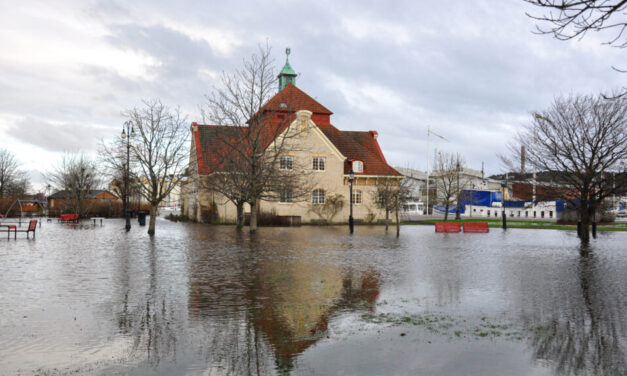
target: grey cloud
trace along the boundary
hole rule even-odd
[[[300,75],[296,84],[334,112],[333,121],[338,128],[357,130],[377,129],[380,142],[390,163],[425,168],[426,134],[428,124],[451,141],[431,146],[462,153],[471,167],[478,168],[484,160],[493,173],[500,171],[495,154],[506,151],[504,145],[531,110],[546,108],[557,94],[573,92],[593,93],[619,86],[626,76],[615,73],[608,66],[624,61],[624,51],[600,47],[594,54],[581,42],[567,43],[532,34],[534,23],[523,14],[528,7],[521,2],[504,2],[500,0],[419,2],[415,1],[384,2],[372,0],[351,3],[334,1],[300,2],[271,1],[236,4],[231,2],[193,1],[182,4],[164,0],[128,2],[97,1],[83,10],[84,16],[97,21],[107,31],[105,40],[110,45],[148,55],[161,63],[149,72],[155,79],[130,79],[103,67],[80,67],[83,76],[100,84],[91,91],[72,93],[73,83],[58,80],[48,71],[26,72],[17,67],[0,66],[6,74],[0,80],[4,95],[0,93],[0,110],[40,119],[72,124],[121,124],[120,112],[143,98],[159,97],[169,105],[179,105],[191,113],[190,120],[197,120],[196,108],[217,82],[213,78],[199,75],[200,71],[233,71],[267,38],[274,49],[278,69],[284,62],[283,48],[292,47],[291,64]],[[181,24],[202,25],[231,33],[242,42],[230,55],[219,54],[206,41],[194,39],[157,21],[165,17]],[[368,105],[353,106],[346,90],[358,90],[361,84],[384,88],[403,99],[402,108],[387,104],[386,98],[369,100]],[[49,128],[35,121],[21,126],[39,130],[53,129],[61,135],[44,142],[50,150],[62,150],[82,141],[66,130],[80,133],[83,126]],[[354,36],[344,26],[348,20],[366,31],[362,36]],[[328,73],[341,78],[355,87],[342,88]],[[97,129],[86,129],[84,138]],[[393,33],[404,33],[401,39]]]
[[[25,143],[37,146],[45,150],[62,152],[85,151],[95,150],[99,139],[110,131],[106,129],[83,124],[63,124],[59,125],[30,117],[26,117],[8,130],[7,134]]]

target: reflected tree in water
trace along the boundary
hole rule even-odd
[[[561,306],[561,311],[554,312],[553,317],[536,319],[530,322],[531,342],[535,357],[552,361],[558,374],[565,375],[627,375],[624,347],[625,331],[623,308],[624,304],[624,296],[615,296],[615,290],[605,288],[604,283],[595,254],[586,245],[582,245],[579,266],[580,289],[582,301],[566,300]]]

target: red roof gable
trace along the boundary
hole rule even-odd
[[[260,110],[260,112],[295,112],[301,110],[307,110],[317,114],[331,115],[333,113],[328,109],[294,85],[290,83],[283,90],[278,93],[263,106]],[[286,106],[281,106],[283,104]]]

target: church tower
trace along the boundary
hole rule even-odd
[[[289,83],[295,84],[296,74],[292,68],[289,63],[289,54],[291,53],[291,49],[288,47],[286,50],[286,62],[283,68],[278,76],[279,82],[279,92],[283,90]]]

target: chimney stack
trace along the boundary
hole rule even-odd
[[[525,145],[521,146],[521,172],[523,175],[526,171],[525,170],[525,164],[526,156]]]

